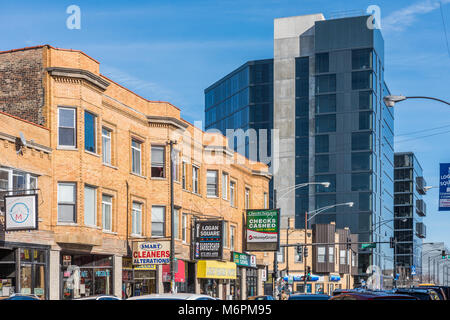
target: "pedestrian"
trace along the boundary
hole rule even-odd
[[[282,290],[281,295],[281,300],[288,300],[288,296],[285,291],[286,290]]]

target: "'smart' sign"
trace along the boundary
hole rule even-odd
[[[136,266],[166,264],[170,263],[170,241],[156,241],[154,242],[138,242],[134,243],[133,254],[133,265]]]

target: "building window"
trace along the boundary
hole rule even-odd
[[[183,242],[187,242],[187,227],[188,229],[187,220],[187,214],[183,214],[182,217],[182,240]]]
[[[264,209],[268,209],[269,204],[268,201],[268,193],[265,192],[264,195]]]
[[[373,98],[372,91],[360,91],[359,94],[359,109],[365,110],[363,109],[368,109],[372,110],[373,108]]]
[[[332,75],[328,75],[316,76],[316,93],[320,93],[335,92],[336,90],[336,75],[334,74],[330,74]]]
[[[165,176],[165,147],[152,147],[151,150],[151,176],[153,177],[160,178],[164,178]],[[173,176],[176,177],[176,174]],[[174,168],[175,170],[175,166],[174,164]]]
[[[249,188],[245,188],[245,209],[249,209],[250,207],[250,190]]]
[[[372,49],[359,49],[355,50],[352,50],[352,68],[353,70],[364,69],[368,69],[372,67]]]
[[[370,71],[362,71],[358,72],[352,72],[352,90],[372,89],[372,72]]]
[[[316,155],[315,160],[315,172],[318,173],[323,173],[328,172],[330,171],[329,164],[329,155]]]
[[[330,247],[328,248],[329,250],[329,258],[328,262],[331,263],[335,264],[334,263],[334,247]]]
[[[228,200],[228,174],[224,173],[222,173],[222,197],[224,200]]]
[[[230,203],[232,207],[235,207],[236,205],[236,183],[234,181],[230,181]]]
[[[213,170],[208,170],[207,173],[207,196],[217,197],[218,195],[218,186],[217,175],[217,171]]]
[[[180,239],[180,232],[179,223],[180,219],[179,210],[175,208],[174,211],[174,233],[175,239]]]
[[[76,183],[58,183],[58,222],[69,223],[76,223]]]
[[[97,226],[96,211],[96,202],[97,204],[96,197],[96,188],[88,186],[85,186],[84,191],[84,224],[90,226]]]
[[[372,148],[372,133],[368,132],[355,132],[357,133],[352,133],[352,150],[356,151],[357,150],[371,150]]]
[[[58,145],[66,147],[76,147],[76,109],[72,108],[58,108]]]
[[[186,178],[187,170],[187,163],[183,161],[182,164],[182,188],[186,190],[187,188],[187,176]]]
[[[142,203],[134,202],[133,201],[132,208],[132,234],[134,235],[138,235],[138,236],[142,235]]]
[[[231,251],[235,251],[235,234],[236,236],[235,232],[236,228],[234,226],[230,226],[230,249]]]
[[[337,131],[336,130],[336,117],[337,116],[335,114],[327,115],[316,116],[315,120],[316,122],[316,133],[333,132]]]
[[[353,173],[352,176],[352,182],[351,180],[352,186],[352,191],[372,191],[372,174],[370,173]]]
[[[105,195],[102,195],[102,226],[104,231],[112,231],[112,201],[113,197],[108,195],[103,194]]]
[[[142,160],[141,151],[142,147],[142,143],[134,139],[132,139],[132,172],[136,174],[141,175],[142,174],[142,170],[141,166]]]
[[[316,54],[316,62],[315,60],[316,73],[324,73],[329,72],[329,52],[325,53]]]
[[[165,207],[161,206],[153,206],[152,209],[152,215],[151,219],[152,223],[152,230],[151,235],[154,237],[163,237],[165,234]]]
[[[318,263],[325,263],[326,253],[325,247],[318,247],[317,250],[317,259]]]
[[[315,100],[316,106],[316,112],[317,114],[321,113],[325,113],[336,112],[336,94],[330,94],[326,95],[317,95]]]
[[[228,223],[227,221],[223,221],[223,226],[222,224],[223,230],[223,247],[228,248],[229,248],[228,235]]]
[[[199,192],[199,188],[198,179],[199,168],[195,166],[193,166],[192,169],[192,192],[196,194],[200,193]]]
[[[103,163],[111,165],[112,163],[112,158],[111,153],[112,155],[111,149],[112,151],[111,144],[111,130],[108,129],[103,127],[102,130],[102,147],[103,159]]]
[[[85,137],[85,150],[94,153],[96,153],[96,117],[93,113],[85,112],[84,122],[85,130],[84,129]]]
[[[340,265],[345,265],[346,263],[346,250],[340,250]]]
[[[359,115],[359,130],[366,130],[373,129],[373,113],[371,112],[360,112]]]
[[[318,153],[325,153],[329,152],[329,135],[317,135],[315,138],[315,152]]]

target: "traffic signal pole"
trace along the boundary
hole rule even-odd
[[[305,250],[307,248],[305,247],[303,251],[304,253],[304,293],[308,292],[307,291],[306,287],[307,285],[307,258]],[[308,214],[306,210],[305,213],[305,217],[304,236],[304,244],[306,245],[307,243],[307,221],[308,223],[307,218]]]

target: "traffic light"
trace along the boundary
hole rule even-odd
[[[310,266],[307,266],[307,280],[311,280],[311,270]]]
[[[303,247],[301,246],[297,246],[297,254],[301,257],[303,253]]]
[[[446,251],[444,250],[443,249],[441,253],[442,259],[446,259]]]
[[[304,257],[308,257],[308,247],[305,246],[304,251]]]
[[[348,251],[351,247],[351,242],[352,242],[351,238],[347,238],[346,247],[346,248]]]

